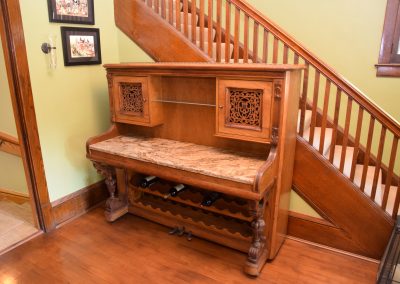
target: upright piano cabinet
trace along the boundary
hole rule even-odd
[[[301,72],[303,67],[296,65],[171,63],[151,63],[147,64],[106,64],[112,125],[108,131],[87,141],[87,156],[100,174],[104,176],[110,195],[106,203],[105,214],[107,220],[112,222],[128,212],[189,234],[215,242],[248,253],[243,270],[250,275],[257,276],[266,261],[275,257],[285,239],[288,216],[289,197],[292,181]],[[184,184],[187,189],[174,197],[164,198],[175,184]],[[145,176],[156,176],[158,181],[146,189],[138,186]],[[201,205],[202,199],[211,194],[219,198],[210,206]]]

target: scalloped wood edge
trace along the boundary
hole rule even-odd
[[[251,239],[251,234],[247,237],[243,235],[239,232],[233,232],[225,228],[220,228],[212,224],[210,225],[207,224],[202,221],[196,221],[191,218],[186,216],[182,216],[182,215],[178,213],[174,214],[174,213],[167,209],[164,210],[158,207],[155,207],[151,204],[143,204],[141,200],[140,200],[131,205],[133,205],[141,208],[145,208],[150,209],[159,213],[168,215],[171,217],[175,218],[179,218],[185,221],[189,221],[191,224],[196,226],[200,225],[207,228],[211,228],[222,234],[227,235],[230,237],[234,237],[241,240],[250,241]],[[220,217],[215,217],[218,218],[222,218]]]

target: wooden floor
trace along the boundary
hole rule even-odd
[[[29,201],[19,204],[5,198],[0,197],[0,253],[8,249],[8,248],[34,234],[39,230],[34,226],[32,210]]]
[[[248,277],[241,272],[246,258],[245,254],[202,240],[195,238],[190,242],[183,238],[168,235],[168,229],[164,227],[131,215],[125,216],[112,224],[105,222],[102,209],[97,209],[51,233],[42,235],[24,244],[12,251],[0,256],[0,283],[175,283],[307,283],[374,283],[378,265],[374,263],[291,240],[286,241],[275,261],[266,265],[257,280]]]

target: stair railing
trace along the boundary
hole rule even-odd
[[[354,147],[350,170],[347,174],[352,182],[356,183],[355,178],[357,167],[362,166],[361,180],[357,184],[364,193],[370,165],[374,166],[372,188],[368,189],[368,196],[375,201],[377,192],[382,191],[382,199],[376,202],[394,218],[397,216],[400,203],[400,166],[398,146],[400,134],[400,125],[359,90],[266,17],[244,0],[163,0],[143,0],[150,7],[159,14],[217,62],[291,64],[305,64],[302,81],[302,91],[300,103],[299,135],[303,137],[332,163],[339,158],[337,165],[340,172],[345,173],[345,160],[348,147]],[[310,128],[306,123],[306,112],[311,110]],[[394,188],[394,204],[388,204],[388,198]],[[341,145],[340,153],[335,152],[335,145]],[[382,170],[382,185],[378,182]],[[331,145],[330,150],[326,149],[325,145]],[[328,127],[332,134],[327,136]],[[181,5],[175,5],[176,1]],[[351,114],[357,112],[356,116]]]

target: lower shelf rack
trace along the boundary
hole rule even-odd
[[[134,201],[131,200],[129,211],[134,214],[142,217],[147,218],[170,227],[183,226],[188,230],[192,231],[193,234],[203,238],[211,240],[224,245],[228,245],[244,252],[248,252],[252,238],[252,233],[251,222],[246,221],[222,215],[209,211],[194,207],[171,200],[165,200],[164,198],[144,192],[141,197]]]

